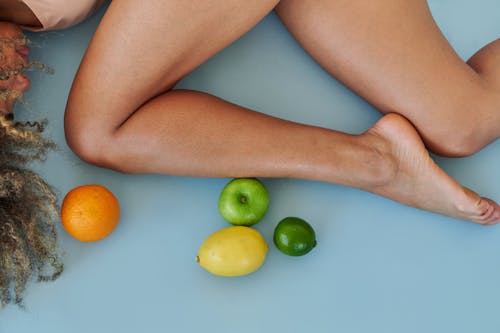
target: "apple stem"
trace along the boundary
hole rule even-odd
[[[241,203],[245,204],[247,202],[247,198],[244,196],[243,195],[240,199]]]

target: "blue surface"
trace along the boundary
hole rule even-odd
[[[335,185],[298,180],[264,179],[272,200],[269,213],[257,226],[271,247],[266,262],[256,273],[240,278],[223,278],[210,275],[195,263],[196,251],[207,235],[227,225],[217,213],[217,197],[228,179],[201,179],[154,175],[126,175],[88,165],[79,161],[65,145],[62,125],[65,102],[74,73],[102,13],[83,24],[63,32],[31,35],[37,46],[31,56],[56,68],[54,76],[32,73],[33,85],[26,97],[28,105],[17,110],[28,118],[49,117],[48,133],[60,144],[60,151],[52,154],[46,163],[37,167],[44,177],[57,188],[61,196],[75,186],[90,183],[102,183],[115,193],[122,205],[122,219],[116,231],[104,241],[88,244],[73,240],[59,227],[60,243],[67,269],[57,282],[31,285],[26,294],[27,310],[11,307],[0,311],[0,333],[177,332],[353,332],[419,332],[469,332],[500,333],[500,227],[486,228],[406,207],[368,193]],[[376,111],[324,72],[306,54],[288,34],[275,15],[271,14],[251,31],[183,80],[180,86],[209,92],[229,100],[279,117],[359,134],[380,118]],[[467,58],[484,44],[500,36],[500,5],[498,1],[436,1],[430,3],[438,24],[462,57]],[[461,182],[487,196],[500,200],[498,164],[500,160],[500,141],[472,157],[463,159],[437,159],[438,163]],[[291,214],[311,221],[318,235],[319,246],[306,256],[295,258],[284,256],[272,245],[272,232],[279,219]]]

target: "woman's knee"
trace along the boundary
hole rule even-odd
[[[82,117],[78,115],[86,112],[83,108],[77,109],[68,106],[66,110],[64,127],[65,131],[66,142],[70,148],[79,158],[88,163],[99,166],[107,166],[109,158],[107,158],[112,141],[113,131],[105,127],[103,123]]]
[[[500,38],[499,38],[486,45],[475,53],[466,63],[475,71],[485,80],[487,85],[492,86],[500,95]]]
[[[417,127],[422,137],[428,148],[435,153],[443,156],[456,157],[464,157],[472,155],[476,153],[492,142],[497,139],[500,128],[500,96],[484,90],[482,93],[472,94],[465,100],[458,104],[452,101],[445,106],[450,108],[449,112],[445,112],[442,114],[454,115],[442,120],[439,116],[428,118],[432,126],[421,125]],[[435,114],[439,114],[440,110],[435,110]]]
[[[465,127],[460,129],[453,129],[449,132],[445,131],[435,134],[428,135],[424,134],[423,139],[428,149],[432,152],[439,155],[449,157],[467,157],[481,150],[486,145],[485,140],[478,140],[478,136],[473,134],[473,129]]]

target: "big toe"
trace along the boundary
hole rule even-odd
[[[477,204],[478,212],[476,219],[478,223],[486,225],[491,225],[496,224],[500,222],[500,207],[497,203],[490,199],[486,198],[481,198]]]

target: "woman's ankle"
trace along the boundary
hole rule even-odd
[[[389,184],[395,177],[398,169],[398,162],[392,151],[393,147],[391,142],[377,132],[376,128],[372,128],[359,136],[359,137],[363,152],[362,157],[361,164],[364,165],[363,175],[360,180],[360,188],[368,190]]]

